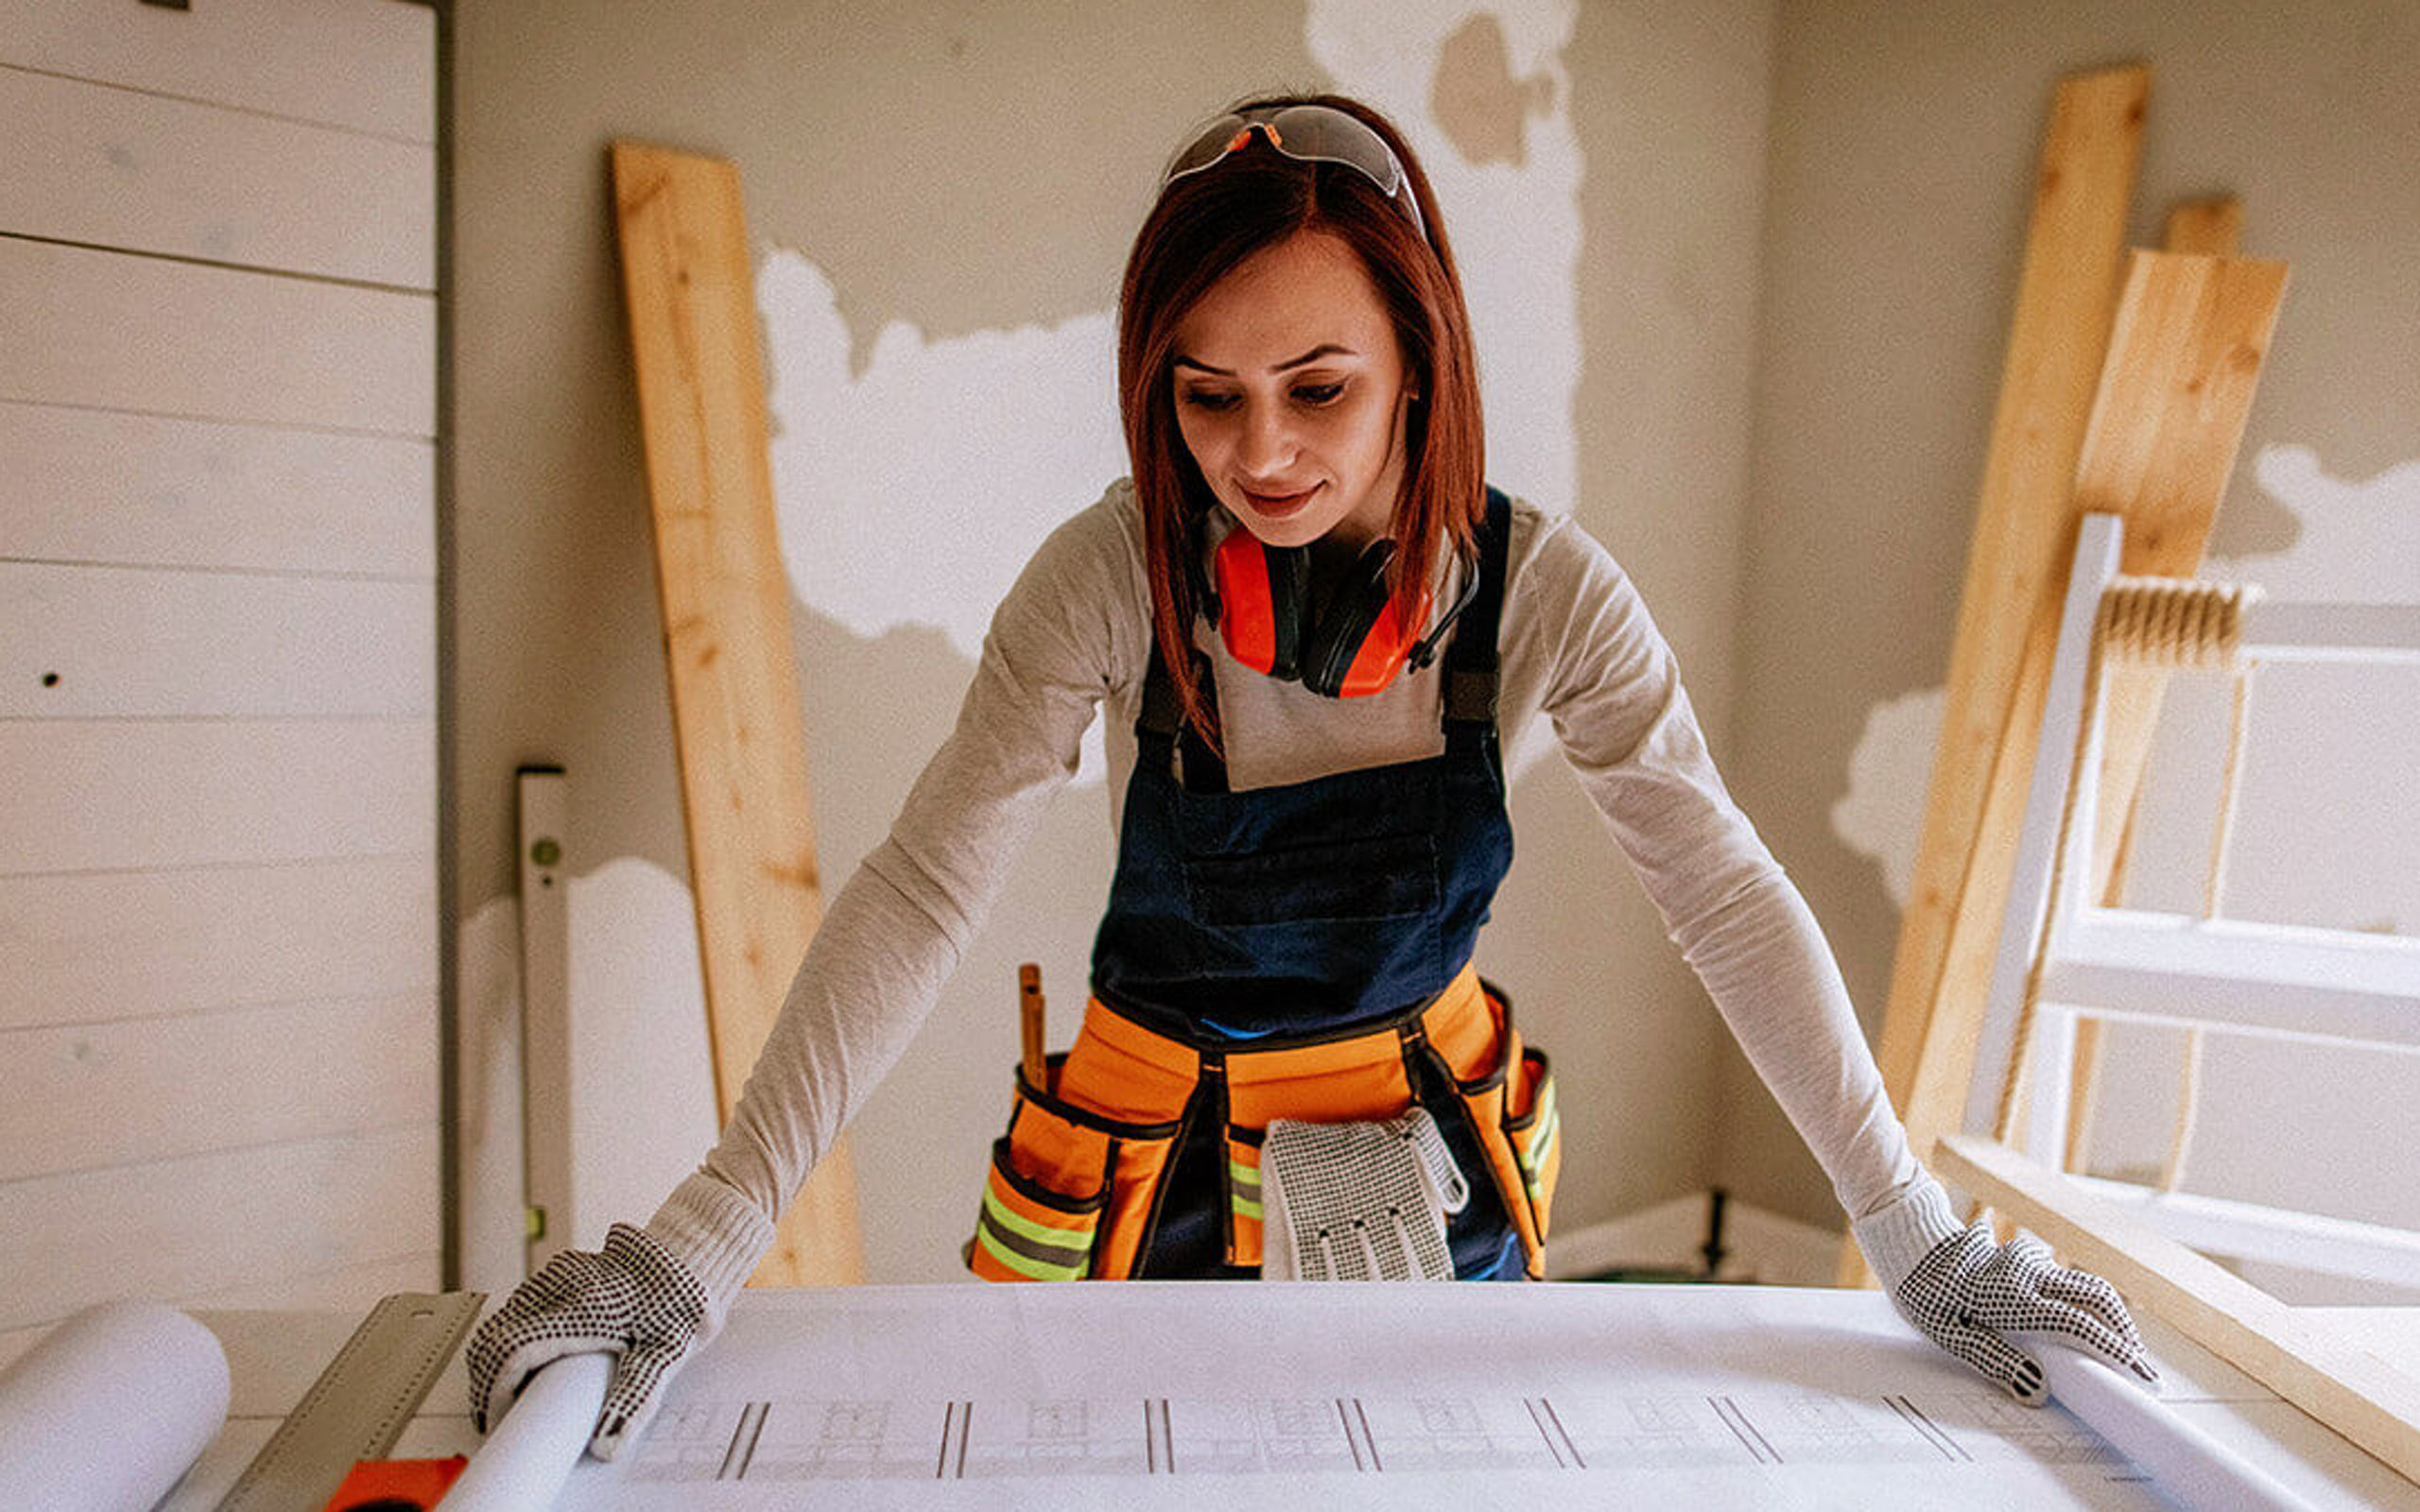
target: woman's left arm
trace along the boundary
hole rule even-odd
[[[1542,699],[1573,768],[1631,861],[1668,929],[1750,1060],[1828,1176],[1860,1246],[1900,1309],[1924,1333],[2028,1401],[2043,1399],[2041,1372],[2005,1335],[2028,1330],[2064,1333],[2151,1379],[2141,1342],[2115,1291],[2098,1278],[2054,1267],[2038,1243],[1998,1247],[1982,1226],[1961,1227],[1941,1186],[1919,1163],[1891,1104],[1835,960],[1810,908],[1728,793],[1708,754],[1673,656],[1630,581],[1600,545],[1567,523],[1550,530],[1525,570],[1555,647]]]

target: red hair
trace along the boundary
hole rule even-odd
[[[1200,550],[1199,526],[1217,502],[1178,431],[1171,368],[1176,327],[1195,302],[1226,274],[1256,253],[1312,228],[1338,237],[1354,250],[1380,295],[1403,352],[1407,382],[1420,397],[1408,411],[1403,490],[1393,507],[1389,533],[1398,544],[1391,587],[1399,622],[1411,625],[1446,541],[1471,550],[1484,507],[1483,426],[1469,318],[1453,257],[1426,172],[1396,128],[1375,110],[1348,96],[1270,95],[1242,102],[1235,110],[1312,103],[1346,112],[1373,128],[1401,162],[1427,231],[1426,238],[1370,178],[1350,165],[1288,159],[1257,136],[1216,165],[1168,185],[1138,232],[1125,272],[1119,306],[1118,381],[1122,421],[1144,525],[1154,636],[1185,715],[1216,747],[1220,740],[1207,693],[1197,683],[1189,630],[1201,606],[1187,554]]]

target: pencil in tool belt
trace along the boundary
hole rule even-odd
[[[1046,1004],[1041,986],[1039,966],[1034,963],[1024,963],[1018,971],[1022,1047],[1022,1073],[1028,1085],[1039,1091],[1047,1091],[1044,1046]]]

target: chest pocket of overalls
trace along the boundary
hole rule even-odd
[[[1351,841],[1309,844],[1240,855],[1186,857],[1183,868],[1192,912],[1201,923],[1227,928],[1312,922],[1377,921],[1423,917],[1434,912],[1440,904],[1439,859],[1432,836],[1403,834]]]
[[[1214,928],[1406,921],[1436,915],[1443,894],[1437,830],[1443,796],[1439,765],[1434,759],[1336,774],[1271,792],[1181,792],[1176,796],[1178,831],[1183,839],[1182,869],[1190,910],[1197,921]]]

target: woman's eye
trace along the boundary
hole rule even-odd
[[[1324,405],[1332,403],[1340,397],[1345,387],[1341,382],[1299,387],[1294,391],[1295,397],[1299,402],[1314,405]]]
[[[1219,412],[1231,408],[1236,402],[1236,395],[1201,391],[1190,391],[1185,394],[1184,401],[1188,405],[1210,412]]]

